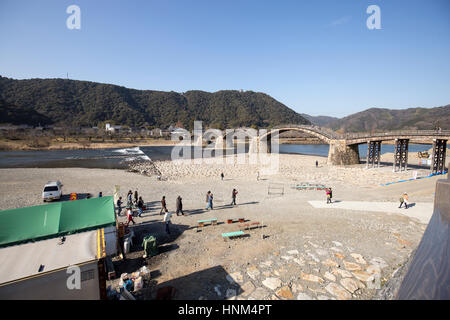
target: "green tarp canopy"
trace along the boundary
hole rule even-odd
[[[8,246],[26,242],[58,237],[65,235],[112,226],[116,223],[115,219],[114,202],[112,196],[104,196],[106,197],[78,200],[60,202],[37,206],[6,210],[0,211],[0,247]]]

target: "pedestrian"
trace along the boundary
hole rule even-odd
[[[211,191],[208,191],[206,195],[206,204],[207,202],[206,209],[210,208],[209,207],[209,197],[211,193]]]
[[[127,210],[127,222],[126,224],[128,228],[129,223],[132,222],[133,222],[134,225],[135,223],[135,221],[133,219],[133,213],[131,207],[128,207]]]
[[[235,189],[233,189],[232,194],[232,200],[231,205],[236,205],[236,196],[238,193],[239,192]]]
[[[330,191],[329,188],[327,188],[325,189],[327,198],[327,204],[331,203]]]
[[[405,192],[404,192],[401,198],[402,200],[403,198],[403,203],[402,201],[399,208],[401,208],[401,206],[404,202],[405,206],[405,209],[408,209],[408,194]]]
[[[116,213],[120,216],[122,209],[122,207],[121,207],[123,203],[122,198],[123,197],[119,197],[119,199],[117,201],[117,209],[118,213]]]
[[[316,169],[318,166],[318,161],[316,159],[316,163],[315,161]]]
[[[182,200],[181,196],[178,196],[176,202],[176,213],[178,217],[180,212],[183,216],[184,214],[184,213],[182,209]]]
[[[132,205],[132,198],[133,194],[131,190],[130,189],[127,195],[127,207],[131,207]]]
[[[137,204],[139,198],[138,197],[138,192],[137,189],[134,193],[134,203]]]
[[[259,181],[260,175],[259,171],[257,171],[257,181]]]
[[[99,192],[98,198],[99,196],[99,198],[102,197],[102,192]]]
[[[209,201],[208,205],[211,209],[212,211],[213,209],[213,195],[211,192],[209,196]]]
[[[167,210],[165,196],[163,196],[161,202],[161,206],[160,215],[165,213]]]
[[[165,222],[166,228],[166,233],[169,234],[170,234],[170,230],[169,225],[171,222],[170,222],[172,214],[171,214],[166,208],[165,213],[163,220]]]
[[[221,175],[221,179],[223,182],[224,177],[224,173],[222,171]]]
[[[329,191],[330,203],[332,203],[332,198],[333,196],[332,189],[330,186]]]
[[[401,208],[404,202],[404,199],[402,195],[399,200],[400,202],[400,206],[397,208]]]
[[[139,214],[138,212],[138,217],[141,217],[143,212],[144,202],[142,198],[143,197],[139,197],[137,204],[138,210]]]

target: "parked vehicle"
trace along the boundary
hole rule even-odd
[[[418,152],[418,158],[426,158],[426,159],[430,158],[430,154],[426,151],[422,152]]]
[[[43,201],[43,202],[48,201],[57,200],[61,199],[62,195],[62,188],[63,186],[60,181],[55,181],[53,182],[48,182],[44,187],[42,195]]]

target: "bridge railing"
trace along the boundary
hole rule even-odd
[[[442,131],[434,130],[394,130],[396,131],[380,132],[372,132],[350,133],[343,134],[343,138],[348,140],[352,139],[371,138],[377,137],[396,136],[422,136],[445,137],[450,137],[450,130],[440,130]]]
[[[271,129],[292,128],[298,128],[307,130],[312,131],[324,136],[329,139],[341,139],[341,135],[330,129],[313,125],[306,125],[290,124],[286,124],[284,125],[276,126]]]
[[[307,130],[315,132],[329,139],[343,139],[350,140],[361,139],[365,138],[372,139],[378,137],[382,138],[388,136],[393,136],[397,137],[404,136],[420,136],[443,137],[450,137],[450,130],[398,130],[383,132],[368,132],[348,133],[340,134],[328,128],[311,125],[287,124],[273,127],[273,129],[290,128],[298,128]]]

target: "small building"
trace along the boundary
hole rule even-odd
[[[0,299],[106,299],[106,257],[117,253],[117,245],[116,218],[112,196],[98,198],[66,201],[37,206],[0,211],[0,269]],[[68,286],[72,273],[68,273],[68,267],[79,266],[81,286],[79,289]]]
[[[104,272],[103,260],[106,256],[104,252],[105,242],[98,235],[102,230],[95,230],[66,236],[62,243],[61,238],[56,238],[7,247],[0,249],[0,296],[0,300],[31,300],[38,299],[48,300],[65,299],[100,300],[106,296],[106,282],[101,282]],[[74,274],[68,267],[79,266],[80,289],[67,286],[71,283],[70,277]]]
[[[122,130],[122,126],[118,125],[111,125],[110,123],[106,123],[105,126],[105,131],[109,132],[114,133],[118,131]]]

